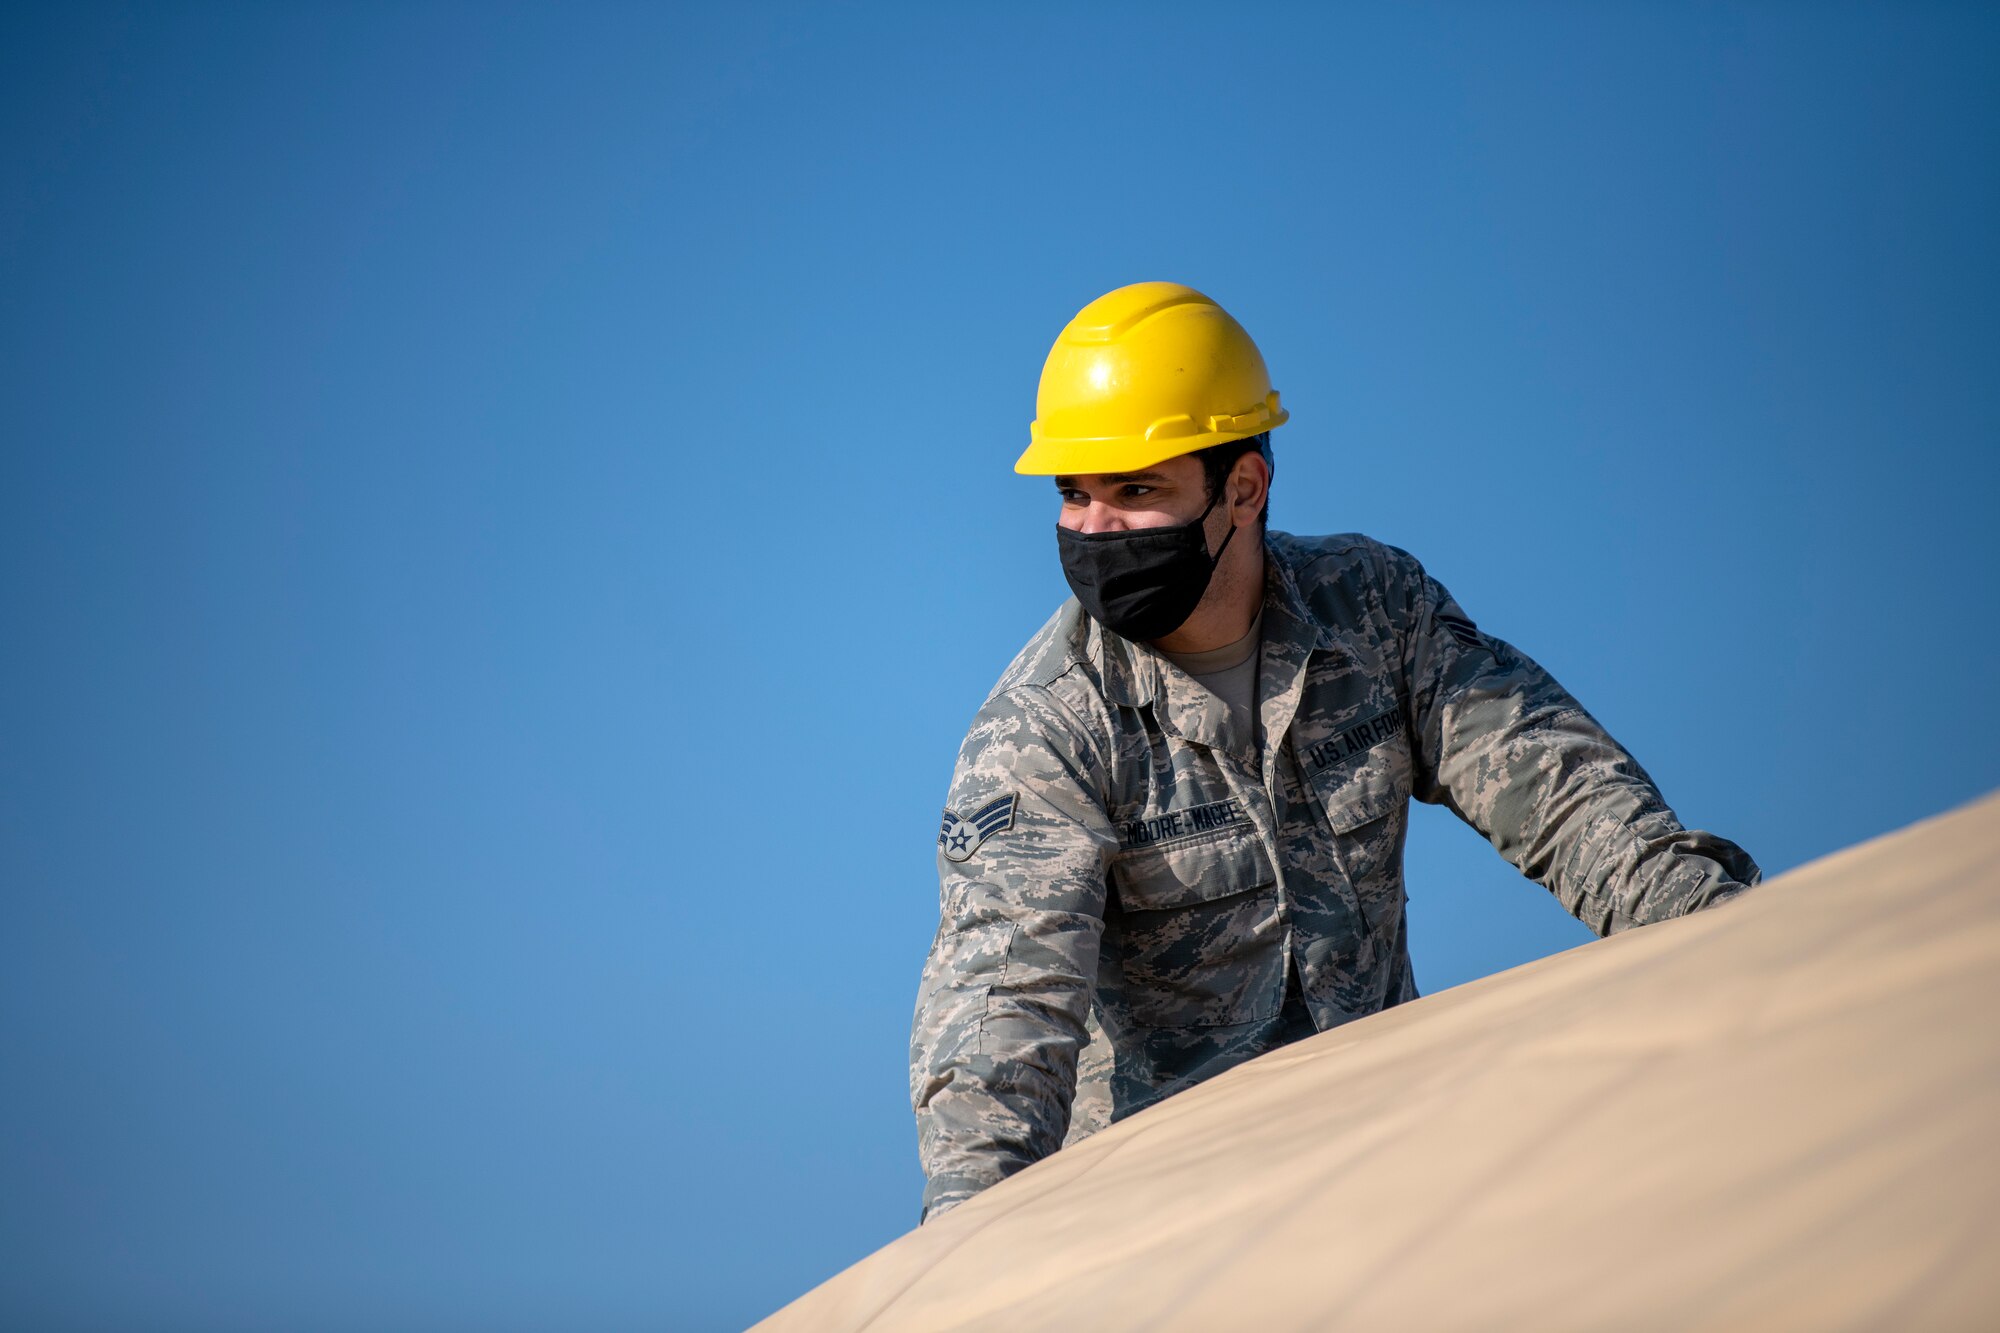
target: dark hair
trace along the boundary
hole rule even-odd
[[[1212,446],[1195,453],[1203,465],[1206,488],[1206,498],[1212,501],[1219,495],[1226,480],[1237,461],[1246,454],[1254,451],[1260,453],[1274,473],[1274,463],[1268,431],[1247,438]],[[1268,490],[1266,503],[1259,517],[1261,523],[1268,525]]]

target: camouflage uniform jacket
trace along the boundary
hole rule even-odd
[[[1735,843],[1681,826],[1644,770],[1545,670],[1506,643],[1480,632],[1411,555],[1359,535],[1307,538],[1270,532],[1258,702],[1262,735],[1156,651],[1101,630],[1071,599],[1018,655],[975,718],[958,758],[939,841],[941,921],[922,976],[911,1044],[911,1086],[926,1177],[925,1216],[951,1206],[1099,1127],[1287,1041],[1414,998],[1402,865],[1409,797],[1447,805],[1600,935],[1693,911],[1758,881],[1758,867]]]

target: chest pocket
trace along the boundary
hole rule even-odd
[[[1397,780],[1396,754],[1378,752],[1365,764],[1312,774],[1310,781],[1326,813],[1328,827],[1336,834],[1349,834],[1389,814],[1407,799],[1408,788]]]
[[[1364,762],[1310,775],[1309,781],[1324,809],[1334,857],[1348,880],[1372,930],[1393,930],[1404,904],[1403,856],[1410,782],[1410,758],[1400,741],[1391,741],[1370,752]]]
[[[1253,827],[1246,825],[1230,832],[1126,852],[1113,863],[1111,875],[1119,907],[1116,946],[1122,960],[1123,1000],[1133,1022],[1150,1027],[1216,1027],[1253,1021],[1275,1015],[1282,1000],[1284,951],[1272,861]]]

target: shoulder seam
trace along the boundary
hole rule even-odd
[[[1370,557],[1378,556],[1381,543],[1363,534],[1337,534],[1337,543],[1329,546],[1316,546],[1303,539],[1288,534],[1290,544],[1297,553],[1291,567],[1297,570],[1310,568],[1328,559],[1358,552]]]
[[[1003,693],[1030,693],[1056,714],[1063,725],[1088,748],[1101,782],[1108,780],[1109,770],[1107,759],[1098,738],[1069,705],[1048,687],[1070,673],[1080,662],[1072,661],[1047,683],[1021,682]]]
[[[1085,663],[1086,659],[1074,653],[1065,653],[1058,668],[1053,671],[1026,671],[1015,679],[1010,672],[997,681],[987,697],[989,702],[1013,691],[1030,688],[1046,690],[1049,686],[1063,679]]]

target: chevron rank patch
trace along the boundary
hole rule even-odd
[[[962,816],[948,808],[943,811],[939,844],[945,858],[956,863],[966,861],[987,838],[1012,826],[1016,800],[1013,792],[982,805],[968,815]]]
[[[1447,612],[1438,613],[1437,619],[1451,636],[1464,648],[1471,649],[1483,646],[1480,635],[1475,625],[1469,619]]]

